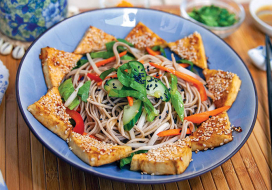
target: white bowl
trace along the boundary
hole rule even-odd
[[[272,37],[272,26],[269,25],[264,22],[260,19],[258,17],[256,14],[256,11],[261,7],[267,5],[271,5],[272,2],[269,0],[253,0],[250,2],[249,9],[250,13],[253,19],[255,25],[263,32],[267,34]]]

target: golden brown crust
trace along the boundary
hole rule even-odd
[[[46,95],[42,96],[40,100],[29,106],[28,109],[33,115],[37,120],[50,130],[65,140],[68,138],[70,133],[72,129],[72,126],[69,121],[70,116],[66,113],[66,109],[63,104],[57,87],[54,87],[48,91]]]
[[[206,79],[207,83],[208,90],[214,95],[214,103],[216,107],[217,108],[225,106],[232,106],[233,102],[235,101],[241,86],[241,81],[237,75],[233,73],[229,72],[205,69],[204,71],[203,69],[203,73]]]
[[[102,142],[88,136],[84,136],[74,132],[72,132],[69,139],[68,140],[69,148],[81,159],[92,166],[99,166],[114,162],[123,158],[128,157],[132,150],[130,146],[125,146],[113,145],[108,143]]]
[[[185,59],[191,61],[197,66],[203,69],[206,68],[207,68],[207,62],[204,47],[201,36],[199,33],[196,32],[182,39],[175,41],[177,42],[172,42],[168,43],[169,48],[183,59]]]
[[[103,31],[93,26],[90,26],[88,29],[80,42],[74,52],[76,54],[85,54],[94,51],[98,51],[104,49],[105,49],[105,45],[107,42],[116,41],[116,39],[115,37],[111,35],[106,33]]]
[[[126,37],[125,40],[126,40],[131,43],[134,44],[135,47],[139,49],[143,49],[146,47],[151,47],[155,46],[160,45],[163,47],[166,47],[167,42],[163,39],[161,38],[150,29],[141,22],[139,22],[130,32]]]
[[[56,48],[44,47],[46,48],[42,48],[40,56],[40,58],[42,62],[42,66],[45,79],[48,89],[53,88],[51,87],[59,86],[65,75],[67,75],[76,64],[78,62],[77,61],[83,56],[58,50],[54,49]]]
[[[202,123],[200,127],[190,136],[192,144],[192,151],[194,151],[207,150],[208,148],[212,149],[215,147],[221,146],[231,141],[232,141],[232,132],[228,116],[226,112],[224,112],[216,116],[214,116],[210,118],[206,121]]]
[[[189,138],[184,139],[186,140],[178,140],[177,142],[168,144],[158,148],[149,150],[147,153],[137,154],[133,156],[131,164],[131,170],[141,170],[144,174],[159,175],[165,175],[170,174],[168,175],[180,174],[184,172],[189,165],[192,155],[191,146],[191,142]]]

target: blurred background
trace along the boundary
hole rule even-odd
[[[103,6],[103,2],[105,2],[106,0],[99,0],[101,1],[95,0],[68,0],[69,5],[78,7],[80,9],[84,9],[97,8]],[[169,5],[177,5],[181,3],[183,1],[181,0],[149,0],[150,7],[151,6]],[[144,4],[146,0],[130,0],[128,1],[135,5],[136,4],[140,3],[138,2],[143,2],[140,4]],[[242,3],[246,3],[251,1],[249,0],[236,0],[236,2]],[[112,0],[113,3],[114,2],[118,2],[118,0]],[[112,1],[111,0],[107,0],[107,1],[108,2]]]

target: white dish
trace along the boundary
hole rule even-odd
[[[250,2],[249,9],[250,13],[253,19],[255,25],[263,32],[267,34],[272,37],[272,26],[269,25],[264,22],[260,19],[258,17],[256,14],[256,11],[261,7],[267,5],[272,5],[272,1],[270,0],[253,0]]]

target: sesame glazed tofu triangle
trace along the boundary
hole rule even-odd
[[[216,116],[213,116],[206,121],[201,124],[195,132],[190,136],[192,143],[192,151],[196,151],[197,152],[201,150],[204,150],[213,149],[216,147],[221,146],[233,140],[232,133],[232,131],[227,113],[225,112],[224,112]]]
[[[58,50],[54,48],[48,47],[44,47],[46,48],[42,48],[40,56],[41,61],[46,84],[47,84],[48,89],[59,86],[64,77],[67,75],[76,64],[77,62],[82,56],[71,53]]]
[[[161,38],[150,29],[141,22],[139,22],[130,32],[126,37],[125,40],[126,40],[131,43],[137,48],[139,49],[143,49],[147,47],[151,47],[161,45],[159,46],[166,47],[167,42],[163,39]]]
[[[173,52],[172,59],[167,58],[164,48],[167,42],[161,38],[140,21],[124,39],[115,37],[93,26],[89,27],[73,53],[65,52],[49,47],[42,48],[40,56],[44,76],[48,89],[47,93],[34,103],[28,106],[28,110],[40,123],[67,142],[69,149],[83,161],[91,166],[100,166],[118,161],[119,169],[126,169],[125,165],[130,165],[130,170],[139,171],[143,174],[160,175],[169,175],[182,174],[187,168],[192,160],[192,151],[209,150],[232,141],[233,138],[227,111],[235,100],[242,82],[236,74],[219,70],[207,70],[207,63],[201,35],[196,32],[184,38],[167,44],[171,50],[180,56],[183,60],[175,60]],[[196,66],[202,68],[206,81],[196,74],[192,68]],[[87,54],[83,58],[82,54]]]
[[[67,140],[70,150],[71,150],[80,158],[85,162],[91,165],[92,166],[99,166],[114,162],[121,159],[126,157],[130,154],[132,150],[130,146],[123,146],[115,145],[111,143],[106,143],[90,137],[87,135],[84,136],[74,132],[72,132],[70,136]]]
[[[194,32],[194,33],[182,39],[177,40],[176,42],[172,42],[168,43],[168,47],[174,52],[182,58],[188,60],[192,62],[197,66],[203,69],[207,68],[207,62],[204,47],[201,35],[197,32]]]
[[[217,108],[225,106],[232,106],[232,105],[236,99],[237,96],[240,89],[241,83],[241,81],[237,75],[233,73],[220,70],[214,70],[204,69],[203,73],[206,79],[207,83],[208,90],[214,95],[214,103]]]
[[[179,140],[174,143],[170,143],[158,148],[151,149],[147,153],[137,154],[133,156],[130,170],[141,170],[143,174],[160,175],[164,175],[171,174],[169,175],[179,174],[183,173],[189,165],[191,161],[192,155],[191,146],[191,142],[189,138],[185,138],[184,140]]]
[[[70,133],[72,129],[72,125],[71,125],[69,120],[70,118],[68,114],[66,112],[66,108],[63,104],[57,87],[54,87],[49,90],[48,90],[47,94],[41,97],[40,100],[29,106],[28,109],[39,122],[40,122],[46,127],[54,133],[61,137],[62,139],[66,140],[69,136]]]
[[[93,26],[90,26],[86,32],[82,39],[76,48],[74,52],[76,54],[85,54],[91,52],[100,50],[105,49],[105,43],[113,41],[116,41],[116,38],[113,36]]]

